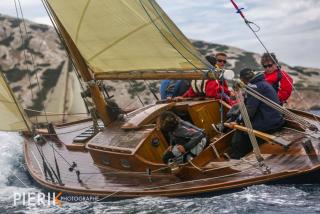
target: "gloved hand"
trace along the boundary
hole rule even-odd
[[[240,105],[236,104],[235,105],[234,104],[228,112],[227,112],[226,116],[229,120],[230,118],[232,122],[233,121],[237,120],[238,116],[240,115],[240,111],[239,106]]]

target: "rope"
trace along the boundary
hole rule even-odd
[[[258,92],[249,87],[245,85],[244,84],[243,90],[247,93],[251,95],[257,99],[261,101],[267,105],[273,108],[292,119],[300,123],[303,127],[311,129],[313,125],[311,124],[302,117],[297,115],[290,111],[286,109],[282,106],[278,104],[266,97],[265,97]]]
[[[292,119],[298,122],[299,122],[299,124],[306,128],[308,128],[308,122],[304,120],[304,119],[297,115],[287,110],[276,105],[275,104],[275,103],[270,102],[264,99],[261,99],[261,97],[255,94],[251,91],[247,90],[243,90],[245,91],[249,94],[263,102],[269,106],[277,110],[286,116],[287,116]]]
[[[28,73],[29,86],[31,94],[32,101],[33,99],[34,101],[34,96],[33,91],[31,86],[32,86],[31,76],[31,72],[29,68],[28,63],[26,65]],[[19,28],[20,34],[22,45],[24,44],[24,39],[21,26],[20,25],[19,23]],[[19,17],[18,7],[17,6],[16,0],[14,0],[15,7],[17,18],[17,19],[21,19]],[[27,60],[27,56],[26,51],[27,50],[23,49],[23,52],[24,56],[26,62]],[[39,123],[38,120],[37,115],[36,117],[36,125],[37,127]]]
[[[40,135],[47,136],[56,136],[60,135],[67,134],[80,131],[86,129],[90,128],[93,126],[91,125],[89,126],[88,126],[78,129],[72,131],[64,132],[56,134],[42,134]]]
[[[48,116],[59,115],[81,115],[86,114],[87,116],[87,113],[58,113],[50,112],[46,112]],[[28,108],[24,108],[24,110],[34,112],[41,113],[45,113],[42,111],[40,111]]]
[[[254,152],[257,160],[259,163],[263,161],[263,156],[262,158],[260,150],[255,136],[253,132],[253,128],[251,123],[250,118],[247,111],[245,104],[244,105],[242,94],[236,91],[236,96],[239,104],[239,108],[244,121],[245,125],[248,129],[248,133],[253,149]]]
[[[62,184],[61,180],[59,178],[55,172],[51,165],[48,161],[45,155],[43,154],[42,147],[39,147],[42,149],[40,150],[38,145],[35,141],[35,144],[40,156],[41,156],[43,163],[44,171],[46,180],[47,178],[47,173],[48,173],[51,180],[53,182],[55,181],[53,177],[53,176],[54,175],[59,183],[60,184]],[[53,173],[53,175],[51,174]]]
[[[33,67],[34,71],[35,69],[35,74],[38,87],[39,93],[41,96],[42,94],[42,98],[44,101],[44,95],[45,94],[41,93],[41,89],[38,76],[38,73],[37,68],[36,70],[34,66],[35,66],[34,57],[32,52],[30,52],[31,59]],[[21,6],[20,0],[18,0],[20,10],[22,18],[22,22],[24,26],[25,30],[25,34],[27,35],[25,35],[27,38],[28,33],[24,17]],[[46,115],[46,110],[45,105],[43,105],[44,113],[45,111],[45,117],[48,124],[48,119]]]
[[[272,60],[277,66],[278,69],[286,79],[289,83],[298,97],[300,99],[307,109],[310,109],[310,106],[305,101],[301,95],[293,84],[283,72],[280,65],[275,58],[271,55],[269,51],[260,38],[257,34],[257,33],[260,29],[260,27],[256,24],[253,22],[248,20],[244,15],[241,10],[245,9],[244,8],[240,8],[240,10],[237,4],[236,4],[234,0],[230,0],[237,12],[243,19],[245,23],[253,33],[259,42],[265,50]],[[253,25],[252,24],[258,27],[258,30],[254,30],[251,25]],[[313,114],[314,119],[319,123],[320,123],[319,119],[314,115]]]

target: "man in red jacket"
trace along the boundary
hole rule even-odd
[[[283,70],[279,70],[277,66],[278,62],[278,61],[274,53],[268,54],[270,53],[264,53],[261,59],[261,65],[263,66],[264,70],[265,80],[273,86],[277,93],[281,104],[285,103],[290,96],[292,92],[293,86],[293,81],[289,74]]]
[[[232,96],[232,92],[229,90],[227,82],[224,80],[218,80],[210,79],[208,80],[195,80],[191,81],[191,85],[189,89],[183,94],[183,97],[208,97],[212,98],[221,99],[221,98],[229,104],[232,105],[236,102],[229,97]],[[214,66],[218,65],[217,66],[222,69],[224,66],[226,62],[226,55],[223,53],[219,53],[215,56],[217,57],[215,60],[213,56],[206,56],[206,59]],[[216,65],[212,63],[216,61]]]

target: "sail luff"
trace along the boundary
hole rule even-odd
[[[7,111],[1,112],[0,112],[2,116],[7,115],[8,115],[9,111],[12,112],[13,114],[11,118],[15,120],[14,122],[8,121],[2,121],[4,122],[10,126],[10,124],[15,124],[14,127],[3,127],[1,123],[0,127],[2,131],[27,131],[32,132],[32,125],[30,121],[26,115],[23,109],[20,105],[18,101],[16,99],[14,94],[9,86],[3,73],[1,71],[0,77],[1,89],[4,89],[4,91],[0,90],[1,96],[6,96],[3,94],[8,93],[9,95],[8,100],[4,103],[8,103],[7,104],[3,104],[3,100],[1,103],[4,105],[8,105],[13,104],[15,105],[5,107]]]

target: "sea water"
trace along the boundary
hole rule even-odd
[[[318,184],[290,185],[257,185],[248,187],[240,191],[218,195],[188,197],[188,198],[146,197],[131,199],[102,202],[82,202],[76,203],[62,202],[61,206],[52,203],[48,204],[25,203],[14,201],[16,196],[35,194],[48,194],[35,185],[26,172],[23,160],[22,138],[17,134],[0,132],[0,151],[1,155],[0,160],[0,213],[78,213],[184,213],[281,213],[285,214],[316,213],[320,213],[320,180]]]

